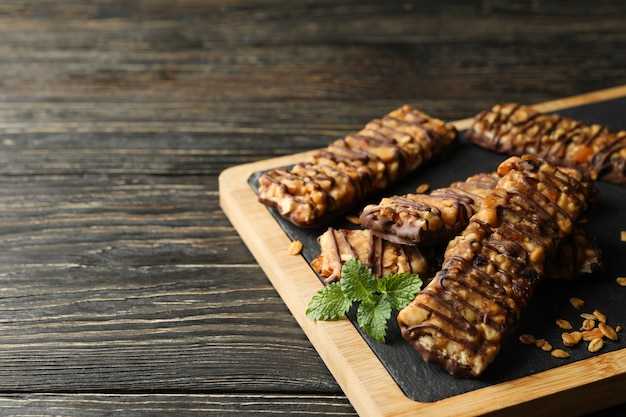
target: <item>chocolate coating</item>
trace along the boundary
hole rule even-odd
[[[462,233],[448,244],[441,269],[427,287],[419,293],[413,302],[399,313],[398,320],[402,334],[422,355],[425,360],[441,364],[450,374],[476,377],[482,374],[498,353],[502,344],[517,329],[522,312],[531,300],[534,290],[546,275],[548,261],[554,254],[559,242],[570,236],[578,219],[588,208],[588,197],[592,188],[589,182],[580,176],[570,176],[544,160],[531,156],[509,158],[499,166],[498,172],[501,177],[493,191],[487,196]]]
[[[558,165],[575,168],[595,179],[626,185],[626,132],[613,133],[605,126],[594,124],[589,125],[572,119],[553,114],[542,114],[531,107],[513,103],[495,106],[476,115],[472,125],[464,135],[470,143],[498,152],[511,155],[533,154]]]

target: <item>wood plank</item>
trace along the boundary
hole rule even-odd
[[[35,416],[49,415],[53,413],[57,415],[82,417],[99,416],[108,413],[123,414],[127,416],[154,415],[173,415],[182,417],[204,415],[234,416],[239,417],[246,416],[271,415],[289,417],[307,415],[350,416],[357,416],[345,397],[329,395],[303,394],[279,394],[275,395],[246,393],[236,394],[207,394],[199,393],[191,394],[169,393],[121,394],[115,393],[93,394],[64,394],[45,393],[41,394],[20,394],[0,396],[0,414],[6,415]]]
[[[3,365],[0,392],[169,391],[323,392],[340,393],[340,389],[218,206],[216,184],[207,183],[206,177],[113,175],[51,176],[0,176],[0,335],[0,361]]]
[[[406,397],[349,321],[315,322],[307,319],[304,313],[309,300],[323,285],[303,258],[287,255],[289,240],[267,210],[259,210],[256,196],[247,183],[249,176],[255,172],[304,160],[308,153],[301,153],[231,168],[220,175],[220,199],[222,207],[289,308],[361,416],[369,416],[430,415],[525,415],[531,411],[536,415],[551,415],[558,410],[560,414],[576,415],[622,402],[624,392],[615,393],[616,386],[626,386],[626,351],[622,349],[568,364],[543,372],[430,403],[413,402]],[[622,86],[581,97],[573,97],[543,104],[537,107],[554,110],[606,98],[626,95],[626,88]],[[581,393],[586,393],[582,402]]]
[[[337,385],[273,289],[257,266],[188,265],[181,263],[173,266],[88,266],[61,264],[48,264],[6,268],[0,274],[1,299],[0,304],[0,361],[3,365],[0,392],[171,392],[175,391],[204,392],[339,392]],[[246,277],[245,286],[237,280],[242,276]]]

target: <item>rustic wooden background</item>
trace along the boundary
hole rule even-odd
[[[244,415],[355,415],[354,410],[218,206],[217,175],[229,166],[320,147],[405,102],[447,120],[466,118],[500,101],[540,102],[626,83],[626,3],[621,0],[570,1],[447,0],[432,2],[381,0],[63,0],[4,0],[0,8],[0,414],[89,416],[105,414]],[[625,415],[625,405],[601,415]]]

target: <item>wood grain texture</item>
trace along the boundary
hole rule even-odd
[[[228,167],[318,148],[405,102],[447,120],[463,119],[502,100],[537,103],[623,84],[625,37],[626,4],[617,0],[553,2],[466,1],[446,0],[425,4],[403,1],[353,0],[267,1],[245,0],[130,0],[7,0],[0,3],[0,370],[0,414],[92,416],[121,411],[125,414],[226,415],[356,415],[341,390],[218,205],[218,175]]]

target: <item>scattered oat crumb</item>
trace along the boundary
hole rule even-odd
[[[621,231],[621,240],[622,242],[626,242],[626,231]]]
[[[602,313],[598,310],[596,308],[593,313],[594,316],[597,317],[598,321],[602,323],[606,323],[606,315]]]
[[[596,324],[595,320],[587,318],[585,318],[580,328],[581,331],[586,331],[590,330],[594,328]]]
[[[300,254],[302,250],[303,246],[301,242],[299,240],[295,240],[293,241],[292,241],[288,249],[288,253],[291,255],[295,256]]]
[[[582,338],[582,340],[586,341],[590,341],[596,338],[601,338],[603,337],[602,333],[599,328],[592,328],[594,329],[586,330],[581,332]]]
[[[534,336],[531,334],[523,334],[518,337],[521,343],[532,345],[530,344],[535,344],[536,341]]]
[[[556,349],[552,351],[551,354],[553,357],[563,359],[568,358],[571,356],[567,352],[561,349]]]
[[[574,308],[579,309],[583,306],[584,306],[584,302],[582,299],[575,297],[573,297],[569,299],[570,304],[571,304]]]
[[[544,339],[538,339],[535,341],[535,345],[545,351],[550,351],[552,350],[552,346],[549,342]]]
[[[601,333],[606,337],[611,340],[615,341],[619,340],[617,334],[613,328],[605,323],[601,322],[598,326],[598,329],[599,327]]]
[[[603,339],[601,338],[595,338],[589,342],[588,349],[589,352],[596,352],[600,350],[603,346]]]
[[[574,332],[566,332],[562,333],[562,340],[564,345],[568,347],[572,347],[578,344],[582,338],[582,336],[581,332],[577,331],[572,331]]]
[[[572,325],[569,321],[562,319],[557,319],[556,321],[556,325],[560,328],[566,330],[570,330],[574,327]]]
[[[621,286],[626,286],[626,277],[618,277],[616,280],[617,284]]]
[[[580,316],[581,317],[584,319],[589,320],[594,320],[594,321],[598,319],[599,318],[595,315],[590,313],[581,313]]]
[[[623,327],[619,325],[617,326],[616,326],[615,330],[617,333],[621,332],[622,328]]]
[[[416,189],[416,193],[420,194],[425,193],[430,189],[429,185],[424,183],[425,184],[420,184]]]

